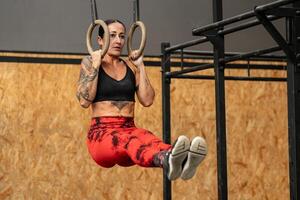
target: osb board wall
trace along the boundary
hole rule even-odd
[[[83,199],[94,200],[129,200],[133,199],[157,200],[162,199],[162,176],[161,169],[134,167],[124,168],[116,166],[110,169],[99,168],[89,156],[85,144],[85,137],[89,122],[89,110],[82,109],[76,101],[75,94],[76,84],[79,74],[79,65],[70,65],[7,63],[0,63],[0,177],[0,199],[39,199],[79,200]],[[237,200],[264,199],[280,200],[289,198],[288,174],[287,117],[286,83],[245,82],[227,81],[226,87],[227,138],[228,160],[228,181],[229,199]],[[217,177],[215,123],[214,82],[205,80],[172,80],[171,92],[172,122],[172,142],[179,134],[184,134],[190,137],[201,135],[207,139],[209,150],[207,158],[199,168],[195,177],[189,181],[176,180],[173,184],[173,200],[217,200]],[[147,69],[151,81],[156,91],[156,101],[149,109],[136,105],[136,125],[150,130],[161,137],[161,79],[160,69],[152,67]],[[270,75],[275,72],[265,72]]]

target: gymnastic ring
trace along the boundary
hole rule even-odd
[[[102,26],[104,30],[104,35],[103,37],[104,43],[101,50],[101,56],[104,57],[109,47],[110,40],[109,36],[109,32],[108,27],[104,21],[99,19],[94,21],[94,25],[93,22],[89,27],[86,36],[86,43],[89,54],[90,54],[91,56],[94,51],[92,48],[91,41],[92,31],[93,33],[94,28],[98,25]]]
[[[137,51],[137,55],[135,59],[139,58],[143,53],[145,47],[146,41],[146,29],[144,23],[140,21],[136,21],[131,27],[128,36],[127,45],[128,55],[130,55],[131,54],[133,50],[132,49],[132,37],[134,32],[137,27],[140,27],[142,33],[142,37],[140,46],[138,50]]]

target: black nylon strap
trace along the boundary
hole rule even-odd
[[[98,19],[98,15],[97,10],[96,0],[90,0],[91,4],[91,8],[92,22],[94,25],[94,21]]]
[[[134,0],[133,3],[133,21],[135,22],[140,20],[140,13],[139,10],[140,12],[139,5],[139,0]]]

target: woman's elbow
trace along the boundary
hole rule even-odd
[[[145,107],[150,107],[154,102],[154,95],[153,97],[145,99],[142,101],[141,100],[141,104]]]
[[[82,97],[79,92],[78,94],[77,92],[76,96],[79,103],[81,107],[86,108],[88,108],[90,106],[91,102],[86,100],[83,98]]]
[[[150,107],[153,103],[153,101],[144,101],[146,102],[142,102],[142,105],[145,107]]]
[[[86,102],[80,102],[80,105],[81,107],[86,109],[87,108],[90,106],[90,103]]]
[[[90,105],[92,103],[85,100],[81,99],[80,98],[79,103],[82,108],[88,108]]]

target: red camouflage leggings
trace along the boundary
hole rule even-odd
[[[166,153],[172,146],[164,143],[152,133],[144,129],[135,127],[134,121],[132,117],[98,117],[92,118],[91,125],[87,137],[87,144],[90,155],[94,159],[96,163],[103,167],[112,167],[116,164],[123,166],[131,166],[136,164],[145,167],[162,167],[162,160]]]

